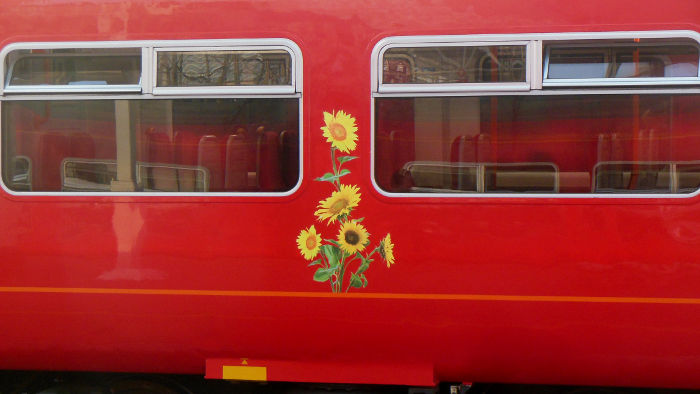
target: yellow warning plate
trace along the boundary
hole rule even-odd
[[[245,366],[223,366],[223,379],[234,380],[261,381],[267,381],[267,367]]]

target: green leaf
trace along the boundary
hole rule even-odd
[[[322,245],[320,248],[321,252],[325,255],[328,261],[331,268],[334,268],[338,266],[340,258],[340,251],[338,247],[331,245]]]
[[[367,287],[368,283],[366,276],[363,274],[360,276],[363,282],[363,287]]]
[[[363,286],[363,282],[361,278],[355,274],[353,273],[351,276],[349,286],[359,288]]]
[[[337,269],[333,268],[319,268],[315,273],[313,279],[315,281],[320,282],[324,282],[329,280],[335,271]]]
[[[323,181],[334,182],[335,179],[337,179],[333,173],[327,173],[320,177],[314,179],[317,181]]]
[[[362,222],[365,218],[363,216],[362,218],[356,219],[353,220],[357,223],[358,223]]]
[[[359,275],[366,271],[369,267],[369,261],[368,261],[363,258],[363,262],[359,267],[355,273]]]
[[[322,259],[318,259],[316,260],[315,260],[308,265],[308,267],[315,266],[313,265],[318,265],[322,264]]]
[[[340,156],[342,157],[338,157],[337,159],[340,164],[346,163],[347,162],[359,158],[356,156]]]
[[[333,183],[341,177],[351,173],[350,172],[350,171],[346,169],[342,169],[337,176],[331,173],[327,173],[325,174],[321,177],[315,178],[316,181],[325,181]]]

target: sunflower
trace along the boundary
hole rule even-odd
[[[320,248],[322,239],[320,235],[316,233],[316,231],[312,224],[307,230],[302,230],[297,238],[298,247],[303,257],[307,260],[312,260],[318,255]]]
[[[332,193],[331,197],[319,202],[318,207],[319,209],[313,214],[317,215],[319,220],[329,219],[330,223],[334,222],[341,215],[349,214],[352,209],[358,206],[360,199],[359,188],[355,186],[340,185],[340,190]]]
[[[324,118],[325,126],[320,128],[323,132],[323,136],[327,138],[327,142],[331,142],[332,146],[343,152],[348,153],[352,151],[356,148],[356,141],[358,137],[356,133],[358,129],[355,124],[355,118],[341,110],[336,114],[324,112]]]
[[[394,245],[391,240],[390,234],[387,234],[385,238],[381,241],[379,251],[381,256],[383,257],[387,264],[387,267],[391,267],[389,266],[395,263],[393,251]]]
[[[360,224],[354,221],[348,221],[341,226],[338,236],[338,240],[340,247],[346,254],[351,255],[357,252],[361,252],[369,242],[368,239],[369,235],[364,227]]]

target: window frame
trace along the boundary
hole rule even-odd
[[[298,103],[298,126],[299,150],[298,162],[299,172],[296,184],[289,190],[281,192],[114,192],[15,191],[9,188],[4,179],[0,175],[0,187],[8,194],[18,196],[95,197],[209,197],[285,197],[295,194],[299,189],[304,179],[303,92],[303,60],[300,47],[292,40],[285,38],[252,38],[246,39],[105,41],[39,42],[19,42],[8,44],[0,50],[0,110],[4,102],[16,101],[61,100],[170,100],[199,98],[204,99],[232,99],[236,98],[249,99],[296,99]],[[11,52],[19,50],[42,49],[118,49],[120,48],[141,48],[141,76],[138,90],[127,84],[130,89],[113,89],[122,85],[84,85],[64,85],[29,89],[5,88],[9,69],[6,65],[6,59]],[[201,50],[202,48],[210,50],[285,50],[291,57],[291,85],[266,86],[198,87],[157,88],[155,75],[157,50]],[[0,149],[0,168],[4,169],[4,151]],[[0,147],[2,142],[4,130],[0,130]],[[2,111],[0,111],[0,129],[2,124]]]
[[[691,45],[682,43],[668,43],[664,44],[652,43],[641,43],[637,44],[623,43],[614,43],[606,47],[593,44],[588,43],[584,44],[571,44],[573,45],[559,44],[547,45],[545,51],[543,63],[543,87],[595,87],[618,86],[651,86],[666,85],[670,86],[679,85],[698,85],[700,82],[700,61],[698,63],[698,74],[694,77],[641,77],[619,78],[612,77],[596,78],[566,78],[552,79],[548,78],[550,61],[551,48],[584,48],[599,49],[632,47],[636,46],[641,47],[660,46],[664,45],[673,46]],[[698,50],[700,59],[700,43],[696,42],[695,46]]]
[[[700,66],[697,78],[679,77],[686,80],[681,83],[668,83],[668,78],[634,78],[648,80],[643,83],[631,83],[618,79],[605,84],[591,84],[587,83],[559,86],[554,90],[552,84],[545,84],[545,49],[547,45],[563,45],[572,42],[644,39],[692,40],[700,47],[700,33],[689,30],[665,30],[659,31],[585,32],[506,34],[486,34],[439,36],[394,36],[383,38],[376,43],[372,51],[371,60],[370,90],[371,94],[370,111],[371,144],[370,177],[374,190],[381,195],[389,198],[432,199],[491,199],[496,198],[519,199],[685,199],[700,196],[700,188],[691,193],[487,193],[419,193],[389,192],[381,188],[375,178],[376,99],[387,98],[450,97],[465,97],[531,95],[587,95],[632,94],[700,94]],[[528,89],[513,88],[500,83],[472,84],[481,86],[449,86],[442,89],[440,83],[425,89],[418,89],[416,85],[405,84],[393,89],[388,85],[382,83],[383,55],[388,49],[397,47],[440,46],[447,44],[467,46],[472,45],[507,45],[514,42],[529,42],[526,53]]]
[[[529,62],[526,61],[525,65],[526,69],[524,82],[493,82],[469,83],[414,84],[383,84],[383,69],[379,71],[378,80],[378,91],[382,93],[400,93],[419,92],[424,93],[439,92],[490,91],[526,91],[530,89],[531,72]],[[414,44],[410,42],[384,46],[379,53],[379,66],[383,67],[383,58],[386,51],[395,48],[414,48],[423,47],[427,48],[436,47],[474,47],[497,46],[525,46],[526,60],[530,50],[531,42],[523,40],[503,41],[497,43],[485,41],[475,41],[471,42],[446,40],[446,42],[437,42],[433,43],[421,42]]]
[[[286,51],[287,48],[283,46],[266,46],[253,45],[249,46],[242,46],[232,47],[228,46],[216,47],[209,46],[197,47],[157,47],[153,49],[152,67],[153,83],[153,95],[203,94],[291,94],[295,93],[296,80],[294,58],[291,58],[290,85],[284,85],[239,86],[203,86],[181,87],[165,87],[157,85],[158,57],[158,52],[194,52],[217,51],[258,51],[281,50]]]
[[[137,84],[93,85],[14,85],[10,85],[10,78],[5,77],[11,75],[15,65],[20,59],[34,56],[30,55],[21,55],[5,70],[7,57],[11,52],[16,50],[67,49],[140,49],[136,46],[110,46],[106,47],[100,46],[64,46],[60,45],[51,47],[43,44],[47,43],[27,43],[26,46],[11,44],[4,48],[0,53],[0,90],[0,96],[6,93],[15,94],[58,93],[136,93],[142,92],[144,80],[144,64],[145,59],[143,49],[141,52],[141,76]],[[77,57],[80,55],[67,55]]]

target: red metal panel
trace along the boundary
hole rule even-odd
[[[299,191],[288,197],[93,197],[17,196],[2,192],[0,199],[0,322],[0,368],[205,373],[205,359],[245,357],[314,364],[431,365],[438,380],[683,387],[700,387],[700,253],[700,208],[697,197],[679,200],[657,199],[390,199],[375,191],[370,181],[370,53],[377,40],[392,35],[499,33],[684,29],[699,30],[700,8],[694,0],[668,2],[595,0],[566,4],[554,0],[469,2],[445,0],[441,6],[425,7],[422,2],[392,0],[358,6],[355,2],[210,2],[133,0],[62,2],[17,1],[0,12],[1,45],[19,41],[53,41],[286,37],[300,45],[304,58],[303,128],[304,180]],[[356,212],[370,229],[372,242],[391,231],[397,262],[388,270],[379,259],[372,264],[368,287],[349,295],[329,295],[326,284],[312,281],[313,270],[299,254],[294,241],[302,228],[312,225],[332,239],[336,228],[317,221],[312,212],[330,191],[313,180],[328,168],[328,147],[318,128],[323,126],[322,112],[341,109],[357,118],[359,159],[345,164],[354,171],[343,182],[360,186],[362,201]],[[385,370],[373,377],[394,381],[396,376]],[[341,379],[365,381],[360,370]],[[303,379],[306,375],[285,374],[285,379]]]
[[[250,375],[246,368],[265,369],[266,377],[261,380],[274,381],[292,381],[322,383],[391,384],[398,384],[418,386],[431,386],[435,384],[432,365],[425,363],[423,365],[398,362],[394,364],[373,362],[360,359],[343,362],[314,362],[267,360],[254,360],[246,358],[236,359],[208,359],[206,363],[206,378],[213,379],[231,379],[231,376],[226,376],[226,368],[233,367],[242,369],[233,375],[244,379],[248,376],[253,375],[258,371],[251,371]]]

